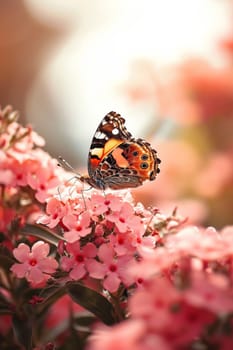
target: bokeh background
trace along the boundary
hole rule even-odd
[[[126,118],[126,125],[133,135],[148,139],[157,150],[162,161],[161,172],[156,181],[133,191],[136,198],[146,205],[155,205],[168,214],[176,207],[182,215],[187,216],[191,222],[219,227],[233,223],[233,0],[227,0],[76,0],[0,0],[0,105],[10,104],[21,113],[22,123],[30,123],[46,140],[46,149],[56,158],[59,154],[80,171],[85,170],[89,145],[93,134],[101,118],[112,109],[120,113]]]

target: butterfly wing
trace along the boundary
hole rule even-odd
[[[126,140],[131,139],[131,135],[127,130],[124,125],[125,123],[125,119],[115,112],[112,111],[105,116],[102,120],[97,129],[92,140],[88,158],[88,172],[90,177],[92,177],[101,162],[116,148]]]
[[[141,139],[136,140],[132,138],[130,139],[132,140],[123,142],[115,148],[100,162],[98,167],[95,172],[94,176],[101,185],[101,187],[108,187],[112,189],[118,189],[138,187],[138,186],[142,185],[145,180],[154,180],[159,172],[159,167],[160,161],[157,157],[157,152],[151,148],[150,144]]]

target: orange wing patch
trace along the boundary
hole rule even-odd
[[[104,158],[113,150],[119,145],[124,142],[122,141],[124,140],[114,139],[109,139],[104,146],[104,148],[93,148],[90,153],[91,155],[91,157],[95,158],[97,157],[99,161],[98,162],[102,160]]]
[[[123,150],[119,148],[117,148],[113,150],[112,155],[115,160],[117,164],[120,168],[124,168],[129,167],[129,163],[123,155],[122,156]]]

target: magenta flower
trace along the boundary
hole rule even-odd
[[[11,270],[19,279],[25,277],[30,284],[34,287],[40,286],[46,283],[46,282],[56,270],[58,266],[57,262],[53,257],[48,257],[49,251],[49,244],[42,241],[38,241],[34,243],[31,250],[29,246],[21,242],[18,247],[13,250],[14,257],[20,262],[12,265]]]

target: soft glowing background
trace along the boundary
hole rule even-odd
[[[32,123],[34,127],[46,140],[47,148],[56,158],[60,154],[76,167],[86,167],[86,159],[92,135],[101,118],[112,109],[126,116],[128,129],[136,136],[149,138],[162,157],[161,175],[157,182],[144,187],[138,191],[138,198],[148,203],[154,202],[166,209],[179,202],[180,206],[195,221],[205,221],[221,225],[223,220],[215,220],[218,211],[210,214],[210,203],[206,200],[205,185],[214,180],[214,189],[219,180],[213,179],[214,165],[212,173],[206,173],[207,181],[201,180],[196,176],[202,166],[202,155],[195,150],[200,138],[198,132],[191,135],[197,141],[190,145],[186,142],[189,134],[182,124],[173,117],[174,106],[168,110],[159,108],[160,100],[156,84],[166,79],[176,71],[175,65],[192,57],[204,58],[218,67],[224,66],[227,61],[220,51],[218,45],[219,40],[231,34],[232,29],[232,2],[225,0],[162,0],[88,0],[84,1],[72,0],[26,0],[22,1],[2,0],[0,6],[0,43],[1,77],[0,81],[1,105],[9,103],[21,111],[26,121]],[[179,84],[174,88],[165,92],[165,105],[171,94],[175,97]],[[186,136],[177,140],[177,130],[186,130]],[[227,161],[218,164],[229,172]],[[183,184],[187,180],[196,184],[190,187]],[[192,121],[193,116],[191,112],[185,119]],[[229,205],[228,200],[221,208],[220,212]],[[216,200],[220,193],[210,195]],[[158,123],[162,125],[155,135]],[[172,73],[166,68],[174,67]],[[207,158],[212,159],[211,151]],[[176,131],[176,140],[172,138]],[[150,98],[141,97],[149,94]],[[229,220],[230,214],[224,220]]]

